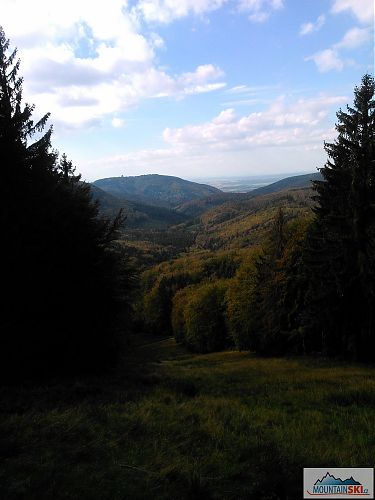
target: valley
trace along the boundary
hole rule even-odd
[[[135,261],[145,267],[170,259],[184,253],[200,250],[239,249],[259,244],[266,236],[278,207],[286,208],[288,220],[301,216],[308,216],[311,205],[311,181],[319,178],[319,173],[289,177],[246,193],[236,193],[220,192],[217,188],[212,191],[206,186],[166,177],[164,186],[162,182],[164,176],[142,176],[136,179],[122,177],[97,181],[91,186],[93,198],[98,200],[101,212],[104,216],[113,217],[122,208],[126,217],[122,227],[122,244]],[[131,179],[127,186],[139,186],[128,194],[121,191],[125,179]],[[172,199],[178,201],[178,205],[166,207]],[[181,196],[180,185],[184,185],[185,192]]]

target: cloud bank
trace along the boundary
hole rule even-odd
[[[280,96],[263,110],[245,115],[238,115],[233,108],[226,108],[208,122],[176,128],[166,128],[163,132],[164,148],[142,150],[89,162],[82,169],[95,178],[95,171],[99,168],[103,177],[103,167],[107,175],[135,175],[156,172],[175,175],[182,175],[187,172],[192,176],[199,176],[214,170],[217,175],[231,175],[227,167],[235,162],[237,172],[243,170],[247,175],[264,170],[262,166],[266,162],[270,173],[276,169],[290,172],[299,168],[293,164],[283,164],[291,160],[295,163],[308,150],[310,158],[322,157],[323,151],[323,142],[332,140],[335,136],[335,130],[330,123],[330,113],[348,100],[346,96],[319,95],[313,98],[290,101],[284,96]],[[275,148],[283,147],[283,155],[274,155]],[[304,161],[303,167],[311,170],[313,166]]]
[[[106,3],[87,0],[56,2],[52,3],[48,0],[18,0],[2,0],[2,22],[7,35],[11,38],[11,44],[19,47],[22,64],[22,73],[25,78],[24,93],[27,100],[35,103],[39,109],[51,111],[55,123],[69,127],[79,127],[97,123],[135,105],[142,99],[173,96],[178,97],[216,90],[225,86],[223,70],[210,63],[200,65],[178,75],[172,75],[157,65],[157,51],[163,49],[163,41],[159,35],[153,32],[142,33],[138,21],[124,0],[112,0]]]

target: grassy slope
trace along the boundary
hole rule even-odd
[[[92,500],[216,498],[225,499],[301,499],[302,466],[374,466],[375,446],[375,373],[372,368],[307,359],[258,359],[247,353],[227,352],[205,355],[188,355],[169,339],[130,350],[125,370],[111,377],[39,387],[2,389],[1,428],[1,453],[3,457],[0,475],[0,498],[33,500],[88,499]]]

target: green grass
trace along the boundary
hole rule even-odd
[[[189,355],[168,339],[163,341],[131,348],[123,370],[111,376],[74,381],[57,382],[48,386],[34,385],[1,389],[0,498],[5,500],[84,499],[96,500],[153,499],[302,499],[302,467],[374,467],[375,458],[375,370],[370,367],[337,363],[311,358],[259,359],[247,353],[227,352],[205,355]]]

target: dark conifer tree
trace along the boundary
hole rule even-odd
[[[340,354],[361,359],[375,359],[375,326],[374,322],[375,292],[375,147],[374,139],[375,123],[374,78],[365,74],[360,86],[355,88],[354,105],[345,112],[341,110],[337,113],[338,121],[336,127],[338,134],[336,141],[325,146],[329,159],[321,171],[324,180],[315,182],[316,197],[317,205],[315,209],[316,220],[312,227],[307,240],[308,248],[306,262],[310,269],[310,287],[306,302],[309,312],[306,319],[306,329],[316,338],[320,338],[321,349],[328,354]]]
[[[22,104],[22,78],[18,77],[19,64],[14,50],[9,56],[9,42],[0,28],[0,101],[1,225],[3,241],[2,276],[2,310],[0,316],[0,366],[4,376],[64,373],[96,369],[101,370],[115,352],[114,320],[127,296],[131,279],[128,268],[124,273],[121,256],[113,243],[122,215],[112,222],[98,218],[98,205],[92,202],[90,188],[75,175],[73,165],[65,156],[58,162],[57,153],[51,149],[51,127],[43,134],[48,118],[48,114],[35,124],[32,119],[33,106]],[[38,138],[32,142],[37,133]]]
[[[273,220],[268,244],[263,253],[256,262],[255,285],[251,308],[253,316],[252,327],[253,331],[250,336],[251,342],[250,348],[254,349],[261,354],[280,354],[286,351],[287,347],[285,340],[283,323],[284,317],[282,288],[284,275],[284,271],[282,265],[282,257],[286,242],[286,223],[284,210],[279,208]]]

